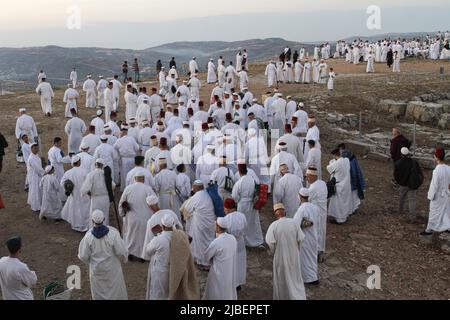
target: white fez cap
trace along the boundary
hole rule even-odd
[[[299,195],[303,196],[304,197],[309,197],[309,189],[307,188],[301,188],[299,191]]]
[[[170,228],[174,226],[175,222],[175,220],[173,216],[169,214],[165,214],[162,219],[161,222],[163,226]]]
[[[71,160],[72,165],[81,160],[80,156],[76,155],[74,155]]]
[[[104,215],[103,211],[97,209],[92,212],[92,221],[96,224],[102,224],[105,219],[105,215]]]
[[[105,161],[101,158],[97,158],[99,159],[96,159],[95,163],[98,164],[100,164],[105,165]]]
[[[409,154],[409,149],[405,147],[401,148],[401,154],[406,156],[407,155]]]
[[[217,225],[224,229],[226,229],[230,228],[230,224],[229,220],[222,217],[221,217],[217,219]]]
[[[101,116],[103,113],[103,111],[101,110],[99,110],[96,112],[97,116]]]
[[[146,200],[147,205],[151,206],[153,205],[157,205],[159,201],[158,197],[155,195],[151,195],[147,197]]]

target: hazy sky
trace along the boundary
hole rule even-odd
[[[0,46],[30,46],[51,44],[69,46],[89,46],[97,44],[103,46],[142,48],[176,40],[220,40],[217,34],[225,34],[226,40],[242,40],[246,38],[269,37],[281,37],[299,41],[328,40],[345,36],[374,34],[366,28],[365,22],[368,16],[365,9],[370,5],[376,5],[381,8],[382,28],[378,33],[402,31],[427,31],[448,28],[446,24],[450,24],[450,0],[403,0],[394,2],[390,0],[224,0],[75,0],[15,0],[2,3],[0,10]],[[72,5],[80,9],[81,30],[68,30],[67,23],[69,15],[68,10]],[[146,32],[146,42],[120,39],[108,36],[105,30],[112,30],[115,35],[133,34],[133,38],[143,37],[135,33],[142,32],[142,27]],[[296,29],[298,30],[279,34],[281,29]],[[315,27],[302,25],[302,21],[311,22]],[[319,24],[321,16],[327,18]],[[281,18],[287,16],[294,18],[290,19]],[[257,19],[258,15],[265,19]]]

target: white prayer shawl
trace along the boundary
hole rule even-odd
[[[302,77],[302,82],[305,83],[310,83],[311,79],[311,73],[310,68],[311,70],[311,64],[308,62],[307,61],[304,65],[304,67]]]
[[[145,247],[146,255],[149,257],[150,261],[148,272],[146,300],[167,300],[169,296],[169,281],[170,259],[170,248],[172,233],[172,231],[163,231],[162,233],[152,239],[149,244]]]
[[[105,181],[104,170],[98,168],[88,174],[81,188],[81,193],[85,196],[90,197],[90,214],[97,209],[102,211],[105,215],[104,225],[109,225],[109,221],[110,201]],[[112,184],[113,189],[115,188],[115,184],[113,181]],[[90,225],[92,228],[92,221],[90,221]],[[90,196],[87,194],[90,193]]]
[[[21,114],[23,115],[19,116],[16,122],[15,135],[18,140],[20,140],[22,135],[26,134],[28,137],[30,142],[34,142],[36,136],[37,138],[38,134],[36,126],[36,125],[32,117],[26,114]]]
[[[147,222],[151,217],[152,213],[146,202],[147,197],[155,194],[151,187],[139,182],[137,182],[126,187],[121,197],[119,204],[119,215],[123,217],[123,228],[122,235],[125,242],[129,254],[139,258],[142,254],[143,246],[145,238]],[[127,201],[131,210],[125,213],[122,207],[123,202]]]
[[[244,237],[247,227],[247,222],[244,214],[237,211],[231,212],[233,213],[226,214],[225,218],[230,224],[230,228],[227,229],[227,232],[235,237],[237,242],[237,248],[235,280],[235,286],[237,287],[246,284],[247,262],[247,256]]]
[[[283,203],[284,207],[285,207],[286,217],[293,218],[299,207],[300,203],[299,196],[299,192],[303,185],[302,179],[298,176],[294,175],[290,173],[287,173],[279,180],[274,190],[273,201],[275,203]]]
[[[110,114],[111,112],[116,110],[115,99],[113,89],[110,89],[109,87],[105,89],[104,94],[104,99],[105,107],[104,111],[105,117],[105,122],[109,122],[110,120]]]
[[[105,106],[105,98],[104,94],[107,87],[108,83],[105,79],[100,79],[97,84],[98,98],[98,106]]]
[[[69,153],[78,153],[83,137],[83,135],[86,131],[86,126],[83,120],[75,116],[71,119],[67,121],[65,128],[65,132],[68,136],[68,149]]]
[[[204,189],[195,193],[185,205],[186,211],[192,214],[189,228],[186,229],[192,238],[191,248],[193,257],[195,262],[200,265],[206,266],[210,265],[209,259],[205,254],[208,247],[214,239],[215,235],[215,226],[216,216],[214,212],[214,207],[211,199],[209,195]]]
[[[72,118],[72,115],[70,111],[72,108],[78,111],[77,104],[77,99],[79,98],[79,94],[76,89],[71,88],[69,88],[65,91],[64,96],[62,101],[66,103],[65,110],[65,117],[68,118]]]
[[[89,229],[90,221],[90,215],[89,206],[90,204],[89,197],[82,195],[81,188],[87,176],[87,172],[79,167],[74,167],[66,172],[61,180],[60,186],[64,189],[64,183],[66,180],[70,180],[74,183],[74,188],[67,200],[61,212],[61,218],[70,223],[73,230],[80,232],[84,232]]]
[[[152,213],[151,217],[148,221],[146,227],[146,233],[141,258],[148,261],[150,260],[150,256],[148,255],[147,248],[151,241],[157,236],[152,231],[153,228],[158,225],[162,225],[162,218],[167,214],[172,216],[175,222],[174,226],[176,229],[183,230],[183,226],[181,221],[173,211],[169,210],[159,210],[159,211]]]
[[[273,300],[306,300],[306,296],[301,272],[300,253],[300,248],[305,236],[300,227],[293,219],[283,217],[270,225],[266,235],[266,242],[274,255],[273,260]]]
[[[44,169],[43,171],[41,159],[39,156],[32,153],[28,158],[27,167],[27,176],[26,180],[29,188],[27,202],[30,206],[32,211],[39,211],[41,208],[42,190],[40,187],[40,183],[41,179],[44,174]]]
[[[320,210],[320,216],[318,228],[318,243],[319,251],[324,252],[326,245],[326,237],[327,215],[327,209],[328,199],[327,201],[328,191],[327,186],[325,182],[321,180],[317,180],[316,182],[312,183],[309,187],[309,202],[316,205]]]
[[[51,101],[54,96],[54,93],[50,84],[50,83],[46,82],[42,82],[37,86],[36,90],[36,94],[37,93],[40,95],[41,99],[41,104],[42,110],[44,114],[51,113],[52,113],[52,110]]]
[[[237,293],[235,283],[236,275],[237,241],[233,235],[226,233],[222,233],[210,244],[205,253],[206,259],[212,263],[211,267],[208,274],[203,300],[237,300]]]
[[[67,156],[63,157],[61,153],[61,149],[55,146],[54,146],[49,149],[48,154],[48,160],[55,170],[55,175],[58,181],[61,181],[61,179],[64,174],[64,163],[70,163],[71,161],[69,156]]]
[[[208,64],[207,79],[207,83],[215,83],[217,80],[216,72],[216,68],[213,62],[210,61]]]
[[[427,229],[429,231],[444,232],[442,231],[450,230],[450,188],[449,190],[450,182],[450,166],[443,164],[438,164],[434,170],[428,193],[428,200],[430,200],[430,205]]]
[[[121,186],[121,190],[124,190],[126,183],[126,177],[128,173],[134,166],[135,157],[139,151],[139,146],[133,137],[126,135],[118,139],[114,146],[118,153],[120,157],[121,164],[120,168]]]
[[[305,201],[298,209],[293,219],[298,225],[302,225],[303,218],[313,223],[313,226],[302,229],[305,236],[304,240],[300,248],[300,260],[302,276],[304,283],[310,283],[319,280],[318,267],[318,251],[319,243],[318,243],[320,219],[320,208],[313,204]]]
[[[84,82],[83,87],[83,91],[87,92],[86,93],[86,108],[95,108],[96,106],[96,95],[95,88],[96,90],[96,85],[95,81],[91,79],[88,79]]]
[[[241,177],[234,185],[232,191],[232,196],[237,204],[237,210],[245,215],[247,222],[245,241],[246,246],[253,247],[257,247],[263,244],[264,240],[261,227],[259,215],[259,211],[253,208],[253,202],[255,190],[255,179],[248,174]]]
[[[104,133],[104,124],[105,124],[104,120],[100,117],[96,117],[91,121],[90,126],[94,126],[95,128],[95,135],[99,136],[98,137]]]
[[[162,169],[155,177],[155,191],[159,196],[159,207],[162,209],[167,209],[171,210],[175,212],[177,204],[175,200],[176,196],[175,190],[176,186],[176,177],[177,179],[176,173],[170,170],[166,169]]]
[[[137,107],[137,96],[134,94],[128,91],[127,90],[124,96],[126,106],[126,110],[125,114],[127,123],[129,123],[130,119],[130,118],[134,118],[136,117]]]
[[[89,271],[92,299],[95,300],[128,300],[126,285],[124,279],[121,265],[121,261],[125,263],[128,261],[128,253],[124,242],[120,236],[119,231],[112,227],[108,227],[109,231],[107,235],[99,239],[94,236],[91,228],[84,236],[80,243],[78,253],[78,258],[89,265]]]
[[[53,174],[47,174],[42,177],[40,184],[40,188],[42,191],[42,202],[40,212],[40,217],[46,217],[52,219],[60,219],[61,215],[62,205],[60,193],[62,192],[60,185],[56,178]]]
[[[30,270],[28,266],[17,258],[14,258],[7,256],[0,258],[0,284],[3,300],[34,300],[33,294],[31,288],[33,286],[37,283],[37,277],[35,272]]]
[[[337,160],[332,159],[327,167],[327,171],[329,172],[331,176],[336,178],[336,194],[331,197],[329,204],[328,215],[335,218],[338,223],[342,223],[346,221],[348,216],[352,213],[352,197],[350,175],[350,163],[348,158],[341,157]]]

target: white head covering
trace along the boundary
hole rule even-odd
[[[217,223],[221,228],[226,229],[230,228],[230,224],[229,220],[221,217],[217,219]]]
[[[74,155],[71,160],[72,165],[81,160],[80,156],[76,155]]]
[[[162,225],[166,227],[171,228],[174,226],[175,222],[175,220],[173,216],[169,214],[165,214],[162,219],[161,221]]]
[[[401,154],[406,156],[407,155],[409,154],[409,149],[405,147],[401,148]]]
[[[21,108],[20,107],[19,112],[26,112],[26,108]]]
[[[45,167],[45,173],[48,174],[53,168],[53,166],[51,165],[49,165]]]
[[[82,142],[80,145],[80,151],[84,149],[89,149],[90,146],[86,142]]]
[[[307,188],[301,188],[299,192],[299,196],[300,195],[304,197],[309,197],[309,189]]]
[[[193,186],[203,186],[203,182],[200,180],[195,180],[193,184]]]
[[[147,205],[151,206],[153,205],[157,205],[159,202],[159,200],[157,196],[155,195],[151,195],[147,197],[146,200]]]
[[[102,224],[105,219],[105,215],[104,215],[103,211],[97,209],[93,211],[91,217],[92,215],[92,221],[96,224]]]
[[[95,163],[98,164],[100,164],[105,165],[105,161],[101,158],[97,158],[99,159],[96,159]]]
[[[108,138],[108,136],[104,134],[100,136],[100,140],[107,140]]]
[[[103,111],[101,110],[99,110],[96,112],[97,116],[101,116],[103,113]]]

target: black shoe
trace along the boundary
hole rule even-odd
[[[317,280],[312,282],[306,283],[304,284],[306,285],[319,285],[319,280]]]
[[[429,236],[433,234],[432,232],[428,232],[424,231],[419,234],[422,236]]]

